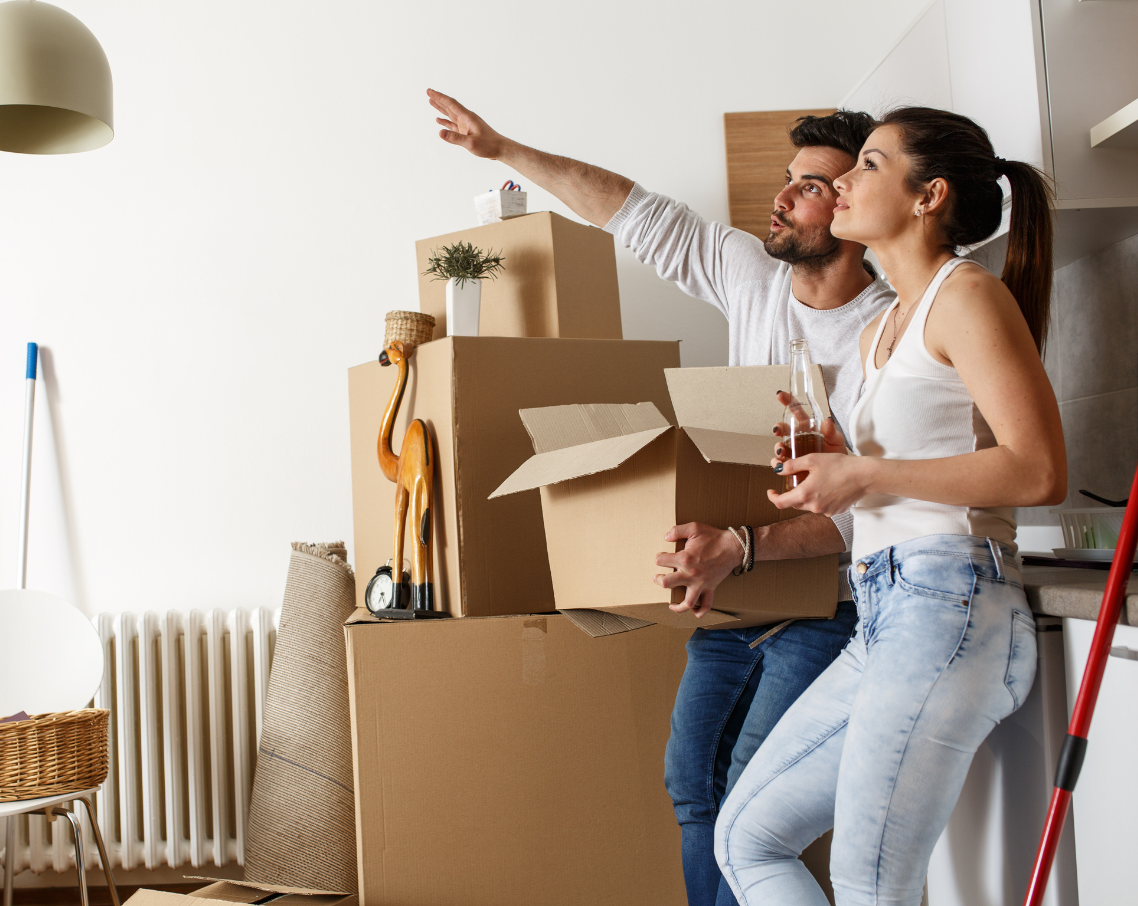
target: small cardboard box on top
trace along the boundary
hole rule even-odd
[[[554,611],[555,607],[539,493],[535,491],[489,501],[488,494],[532,454],[532,446],[517,410],[583,400],[600,403],[651,401],[664,413],[671,414],[664,369],[679,366],[678,342],[476,337],[450,337],[417,347],[409,361],[409,375],[392,443],[398,451],[410,419],[424,419],[435,442],[437,455],[433,522],[435,605],[457,617]],[[361,606],[368,581],[392,556],[395,485],[384,477],[377,461],[376,444],[382,417],[396,383],[397,369],[372,362],[349,369],[352,481],[357,604]]]
[[[575,222],[550,212],[538,212],[419,241],[416,245],[419,280],[420,311],[436,317],[435,340],[447,336],[445,282],[423,274],[433,251],[463,240],[484,251],[504,254],[504,268],[496,279],[482,281],[478,336],[622,339],[622,327],[613,236],[598,228]]]
[[[788,366],[668,369],[666,377],[679,428],[673,426],[656,405],[570,405],[520,412],[536,453],[491,495],[491,500],[540,488],[555,600],[558,610],[593,609],[676,626],[754,626],[795,618],[830,618],[835,614],[838,592],[838,554],[800,560],[756,561],[752,572],[725,580],[715,591],[714,610],[697,621],[692,613],[675,614],[668,605],[682,601],[685,589],[665,589],[654,583],[656,553],[669,548],[662,539],[673,525],[699,521],[715,526],[762,526],[803,515],[798,511],[777,509],[767,498],[767,489],[782,490],[783,479],[769,467],[776,441],[770,428],[784,416],[774,393],[788,385]],[[821,370],[814,366],[814,387],[824,389]],[[824,393],[816,394],[825,408]]]
[[[366,611],[358,611],[345,626],[355,775],[360,906],[578,906],[592,904],[685,905],[679,828],[663,781],[670,715],[686,661],[685,644],[691,632],[658,625],[593,640],[559,614],[377,623]]]

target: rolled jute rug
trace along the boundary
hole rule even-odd
[[[343,542],[328,544],[293,543],[277,641],[269,681],[246,832],[245,881],[347,893],[357,892],[354,792],[345,642],[342,624],[355,608],[354,578]]]

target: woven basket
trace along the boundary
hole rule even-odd
[[[418,312],[406,311],[389,311],[386,316],[386,327],[384,345],[385,349],[396,341],[401,341],[406,345],[417,346],[431,341],[435,325],[435,318],[431,315]]]
[[[108,775],[108,733],[109,711],[102,709],[84,709],[75,711],[38,714],[25,720],[0,723],[0,802],[23,800],[86,790],[100,785]]]

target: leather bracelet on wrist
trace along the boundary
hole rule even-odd
[[[740,544],[743,549],[743,555],[741,564],[732,570],[732,574],[738,576],[752,570],[754,565],[754,529],[749,526],[741,526],[737,529],[729,526],[728,529]]]

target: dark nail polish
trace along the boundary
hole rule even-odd
[[[781,474],[783,470],[783,465],[784,464],[780,463],[775,466],[773,471],[777,474]]]

